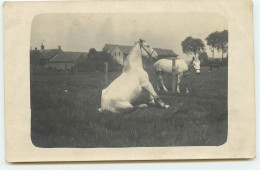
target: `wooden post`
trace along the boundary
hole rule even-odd
[[[64,84],[66,87],[67,83],[67,64],[65,64],[65,75]]]
[[[105,85],[108,86],[108,62],[106,62],[108,61],[104,62],[104,66],[105,78],[104,76],[105,80]]]
[[[175,61],[173,58],[172,63],[172,93],[175,93],[176,92],[177,80],[176,78],[177,76],[175,72]]]

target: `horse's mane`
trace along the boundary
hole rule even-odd
[[[129,53],[128,56],[127,56],[125,61],[124,62],[123,72],[125,72],[129,71],[130,67],[129,58],[133,51],[133,50],[135,47],[137,43],[136,41]]]

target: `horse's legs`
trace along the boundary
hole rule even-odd
[[[135,109],[135,107],[140,108],[144,108],[149,106],[146,104],[139,104],[141,105],[133,106]]]
[[[220,69],[220,66],[218,66],[218,73]]]
[[[162,73],[161,72],[158,76],[158,80],[164,91],[168,92],[168,91],[164,84],[163,79]]]
[[[163,88],[164,91],[168,92],[168,91],[163,81],[164,80],[161,80],[161,84]]]
[[[177,89],[176,89],[179,94],[180,92],[180,86],[183,75],[183,73],[179,74],[177,76]]]
[[[162,74],[164,73],[160,72],[157,72],[157,90],[160,90],[161,85],[163,89],[163,90],[167,92],[168,91],[164,84]]]
[[[154,90],[152,84],[148,81],[141,84],[141,86],[147,90],[151,95],[153,97],[154,97],[155,100],[159,103],[161,107],[167,108],[170,106],[168,105],[167,105],[160,99],[158,95]]]
[[[160,81],[162,78],[162,76],[160,72],[158,72],[157,75],[157,90],[159,91],[161,86],[161,82]]]
[[[210,73],[212,69],[212,68],[210,65],[209,70]]]
[[[188,86],[190,82],[190,79],[189,74],[185,74],[184,77],[184,82],[186,93],[189,93]]]
[[[154,105],[155,105],[155,101],[153,95],[152,97],[152,93],[151,95],[150,93],[149,104]]]
[[[133,110],[134,107],[128,102],[124,101],[116,101],[114,104],[114,108],[115,112],[128,112],[132,110]]]

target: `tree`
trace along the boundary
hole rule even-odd
[[[206,38],[207,44],[208,45],[211,47],[212,53],[213,55],[212,56],[214,59],[214,50],[216,47],[218,43],[219,36],[219,32],[217,31],[213,33],[212,33]]]
[[[90,48],[88,55],[89,58],[94,58],[96,54],[96,49],[94,48]]]
[[[181,45],[182,47],[183,53],[189,54],[193,53],[196,58],[198,53],[204,52],[205,48],[205,46],[202,40],[197,38],[193,38],[190,36],[188,37],[183,41],[182,41]]]
[[[112,60],[112,56],[104,47],[102,51],[102,56],[105,62],[106,60],[107,62]]]
[[[217,51],[222,52],[222,60],[223,58],[223,54],[226,53],[227,53],[228,49],[228,31],[226,30],[224,30],[220,32],[217,31],[213,33],[212,33],[206,38],[207,44],[208,45],[211,47],[213,54],[213,59],[214,57],[214,49],[217,49]]]
[[[208,56],[206,52],[201,52],[200,54],[199,52],[198,58],[202,61],[204,61],[208,59]]]
[[[226,30],[221,31],[223,32],[219,32],[218,41],[216,46],[217,50],[222,52],[222,60],[223,58],[223,54],[228,52],[228,31]]]

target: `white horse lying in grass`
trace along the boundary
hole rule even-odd
[[[189,74],[190,70],[193,66],[194,70],[195,68],[196,74],[200,74],[200,60],[197,58],[192,57],[194,58],[190,59],[184,59],[180,58],[175,60],[175,64],[172,60],[164,59],[162,59],[156,62],[154,65],[156,71],[157,77],[157,89],[160,90],[161,88],[162,87],[164,91],[168,91],[164,84],[162,75],[165,73],[171,74],[173,75],[177,75],[177,86],[176,88],[177,92],[180,92],[180,84],[182,80],[183,77],[186,91],[187,94],[189,92],[188,87],[189,80],[188,79]],[[174,64],[174,68],[173,65],[173,63]]]
[[[158,58],[158,54],[154,51],[152,47],[140,39],[139,41],[135,43],[135,44],[131,50],[124,63],[123,73],[111,83],[107,88],[102,90],[101,103],[101,108],[97,109],[101,112],[104,111],[108,111],[116,113],[123,112],[127,112],[133,110],[134,106],[131,104],[141,93],[143,88],[149,92],[150,96],[150,104],[155,104],[156,100],[162,108],[169,108],[169,105],[164,104],[154,90],[152,85],[149,80],[147,72],[143,69],[142,60],[142,56],[153,58]],[[147,107],[147,104],[142,104],[135,107]]]

